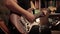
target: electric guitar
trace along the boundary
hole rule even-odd
[[[30,32],[31,28],[35,25],[39,25],[40,21],[40,18],[37,18],[36,21],[35,21],[32,23],[30,23],[27,19],[22,16],[21,17],[21,21],[23,24],[25,28],[26,33],[27,32]]]
[[[36,11],[35,14],[36,12],[35,16],[37,16],[37,20],[36,18],[35,21],[32,23],[31,23],[23,16],[21,16],[21,20],[20,20],[24,26],[26,28],[24,28],[26,32],[30,32],[31,28],[35,25],[38,25],[39,26],[40,21],[40,17],[38,19],[38,16],[44,16],[42,13],[41,11],[40,13],[40,0],[38,1],[39,3],[38,2],[39,6],[39,10],[37,10],[33,7],[35,10],[33,11]],[[38,12],[38,13],[37,14],[37,12]]]

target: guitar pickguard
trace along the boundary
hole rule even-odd
[[[35,25],[38,25],[39,27],[40,19],[41,18],[37,18],[36,21],[35,21],[32,23],[31,23],[26,19],[23,17],[21,17],[21,20],[22,22],[25,26],[24,25],[26,32],[30,32],[31,28]]]

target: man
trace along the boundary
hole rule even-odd
[[[34,22],[33,21],[35,18],[35,16],[27,11],[28,8],[29,10],[30,6],[26,3],[29,3],[29,0],[24,1],[26,0],[5,0],[4,2],[6,7],[10,9],[12,13],[19,14],[20,15],[24,15],[30,22]],[[15,22],[17,21],[12,21],[12,23],[15,27],[16,25],[17,30],[23,34],[26,34],[19,24],[20,23]],[[11,14],[9,15],[14,16],[15,16],[17,15]],[[12,18],[14,19],[13,16]],[[20,5],[20,6],[19,7],[19,5]]]

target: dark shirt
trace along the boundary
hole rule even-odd
[[[27,10],[28,9],[30,8],[30,0],[18,0],[18,5],[19,5],[23,8]]]

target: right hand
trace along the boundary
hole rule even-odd
[[[27,13],[27,17],[26,17],[28,21],[32,23],[34,21],[35,17],[33,14],[29,13],[29,16]]]
[[[28,14],[30,16],[26,17],[28,20],[28,21],[32,23],[34,21],[35,17],[32,13],[33,8],[29,8],[27,11],[31,12]],[[30,18],[28,18],[28,17],[29,17]]]

